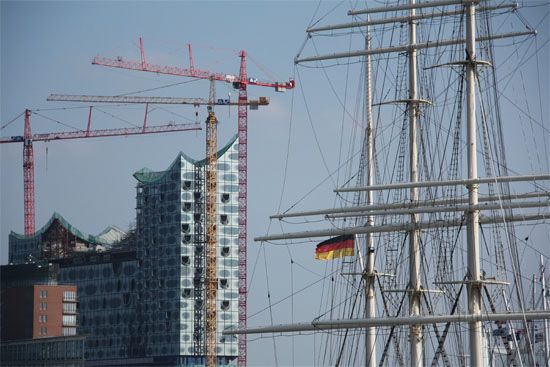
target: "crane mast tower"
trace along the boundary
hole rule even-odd
[[[35,206],[34,173],[34,163],[33,142],[40,141],[51,141],[100,137],[106,137],[139,135],[194,130],[201,130],[199,124],[175,124],[173,123],[165,125],[147,126],[145,117],[143,127],[110,129],[92,129],[92,107],[90,107],[88,115],[88,122],[86,130],[67,131],[32,134],[30,117],[33,111],[26,109],[24,113],[24,136],[0,137],[0,144],[15,143],[23,143],[23,165],[24,187],[24,231],[25,235],[32,235],[35,231]]]
[[[238,131],[239,147],[238,157],[239,187],[238,193],[239,197],[239,275],[238,285],[239,289],[238,295],[239,311],[239,328],[246,328],[247,312],[247,129],[247,107],[248,103],[247,86],[252,85],[274,88],[279,93],[295,87],[294,79],[284,82],[272,82],[260,81],[255,78],[249,78],[247,74],[246,57],[246,52],[243,50],[239,52],[240,62],[240,71],[238,76],[225,73],[219,73],[197,69],[193,62],[191,46],[189,44],[189,69],[171,66],[165,66],[148,63],[146,59],[142,38],[139,38],[141,61],[128,61],[119,57],[115,59],[97,56],[92,60],[92,64],[104,66],[131,70],[151,72],[162,74],[188,77],[202,79],[206,79],[231,83],[233,87],[239,91],[238,104]],[[240,334],[238,342],[239,353],[238,360],[238,366],[246,366],[247,360],[247,338],[245,334]]]
[[[30,111],[25,109],[24,136],[23,159],[24,181],[24,234],[29,235],[35,232],[35,206],[34,183],[34,158],[31,129],[30,124]]]
[[[214,112],[210,110],[206,123],[207,156],[206,177],[206,222],[207,226],[206,237],[206,251],[207,255],[206,260],[206,291],[207,295],[206,300],[206,339],[206,348],[207,366],[215,366],[217,361],[216,349],[217,321],[216,305],[217,293],[217,231],[216,221],[217,173],[217,119]]]
[[[217,245],[218,241],[217,234],[217,210],[216,206],[217,192],[217,124],[218,122],[211,103],[208,107],[208,116],[206,122],[206,155],[207,159],[206,172],[206,283],[206,359],[206,366],[213,367],[217,365],[217,355],[216,351],[217,337],[217,312],[216,308],[217,294]],[[209,100],[212,104],[215,99],[215,85],[214,79],[211,79]]]

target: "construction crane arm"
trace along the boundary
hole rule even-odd
[[[213,105],[238,105],[238,102],[234,102],[228,99],[217,99],[212,103],[202,98],[185,98],[163,97],[131,96],[106,96],[84,95],[74,95],[52,94],[47,98],[47,101],[79,102],[98,103],[134,103],[167,104],[171,104],[194,105],[194,106],[215,104]],[[269,98],[260,96],[258,100],[249,100],[244,104],[253,106],[256,105],[260,105],[264,106],[269,104]]]
[[[240,89],[242,84],[269,87],[273,88],[278,92],[283,92],[289,89],[293,89],[295,85],[295,81],[291,79],[287,82],[272,82],[260,81],[255,78],[245,78],[242,80],[237,76],[231,74],[219,73],[215,73],[198,69],[195,68],[191,52],[191,47],[189,44],[190,58],[190,69],[173,66],[165,66],[148,63],[145,56],[145,51],[143,45],[143,41],[140,37],[139,41],[140,45],[141,61],[136,61],[126,60],[119,56],[115,59],[99,56],[94,57],[92,61],[92,65],[97,65],[139,71],[153,72],[159,74],[182,76],[201,79],[212,79],[217,81],[221,81],[232,84],[235,89]]]
[[[204,79],[208,79],[212,78],[216,80],[231,83],[239,80],[236,76],[227,74],[213,73],[196,69],[188,69],[172,66],[164,66],[133,61],[127,61],[119,57],[115,59],[97,56],[92,60],[92,64],[97,65],[131,70],[152,72],[160,74],[183,76]]]
[[[271,87],[275,89],[275,91],[279,92],[283,92],[287,90],[288,89],[293,89],[295,86],[295,82],[292,78],[291,80],[290,78],[288,82],[271,82],[259,81],[254,78],[249,78],[247,84],[250,85],[269,87]]]
[[[87,95],[76,95],[54,94],[49,95],[47,101],[79,102],[114,103],[140,103],[163,104],[179,104],[202,105],[208,104],[208,100],[201,98],[185,98],[163,97],[128,96],[109,96]]]
[[[109,129],[89,130],[85,130],[66,132],[57,132],[41,134],[34,134],[30,137],[32,141],[46,141],[63,140],[84,138],[103,137],[122,136],[148,134],[195,130],[201,130],[200,124],[169,124],[167,125],[162,125],[131,128]],[[13,136],[11,137],[0,137],[0,144],[9,143],[23,143],[26,139],[22,136]]]

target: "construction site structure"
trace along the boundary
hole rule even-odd
[[[206,302],[206,347],[206,366],[216,366],[217,323],[216,306],[218,282],[217,277],[217,214],[216,206],[217,194],[217,121],[214,111],[210,111],[206,123],[206,154],[207,159],[206,172],[206,219],[207,229],[206,248],[207,252],[206,267],[206,291],[207,295]]]
[[[195,305],[195,341],[194,352],[196,356],[206,355],[206,366],[214,366],[218,363],[217,350],[218,331],[217,326],[217,298],[218,280],[217,273],[218,269],[217,262],[218,237],[217,226],[218,221],[217,214],[217,125],[218,121],[213,109],[214,105],[235,105],[244,106],[245,112],[248,105],[252,110],[269,104],[269,98],[261,97],[257,100],[247,100],[236,103],[223,99],[215,99],[215,80],[211,77],[209,99],[205,100],[200,98],[151,97],[139,96],[102,96],[53,94],[48,97],[48,101],[81,102],[121,103],[146,103],[144,122],[147,121],[147,113],[149,104],[157,104],[208,105],[208,116],[206,120],[206,152],[205,181],[196,183],[195,187],[204,186],[206,195],[205,205],[206,209],[204,226],[206,230],[206,237],[199,219],[195,221],[195,246],[200,247],[206,246],[206,260],[202,255],[203,251],[195,252],[195,269],[205,269],[205,278],[195,282],[195,297],[198,297],[200,305]],[[195,218],[201,218],[202,205],[196,201],[195,206],[200,209],[200,213],[196,213]],[[202,306],[205,300],[206,319],[203,320]],[[195,180],[200,179],[203,173],[198,170],[195,174]],[[206,295],[203,294],[202,284],[205,285]],[[202,333],[204,322],[206,334]],[[239,205],[241,198],[239,194]]]
[[[207,156],[193,159],[182,152],[176,155],[171,163],[153,170],[144,168],[133,174],[136,180],[136,230],[129,231],[127,245],[123,245],[124,240],[110,246],[101,240],[102,234],[92,236],[78,230],[75,226],[57,215],[31,237],[10,232],[9,245],[9,262],[15,264],[28,262],[61,264],[61,281],[77,285],[80,313],[77,333],[87,335],[86,360],[93,364],[122,366],[153,365],[157,366],[206,365],[206,286],[207,282],[206,259],[207,216],[206,211],[206,174]],[[217,205],[216,210],[217,242],[217,278],[218,284],[216,304],[218,339],[216,345],[217,365],[234,365],[238,362],[238,337],[224,337],[221,332],[236,325],[238,320],[238,141],[235,135],[217,149]]]
[[[25,234],[34,233],[35,227],[35,202],[34,179],[34,158],[30,120],[30,112],[27,108],[25,111],[23,156],[24,182],[24,228]]]
[[[232,84],[233,88],[239,90],[238,103],[238,128],[239,150],[239,271],[239,328],[246,328],[247,322],[247,190],[247,148],[248,144],[247,137],[247,86],[251,85],[274,88],[278,92],[283,92],[289,89],[293,89],[296,83],[292,78],[285,82],[268,82],[260,81],[256,78],[251,78],[247,76],[246,55],[245,50],[239,51],[240,63],[239,76],[226,73],[219,73],[196,69],[192,54],[192,49],[189,44],[189,60],[190,68],[184,68],[158,65],[147,62],[142,38],[139,39],[141,61],[125,61],[122,57],[112,58],[97,56],[92,60],[92,64],[116,68],[157,73],[162,74],[220,81]],[[247,358],[247,337],[244,333],[239,338],[239,357],[238,362],[239,366],[246,366]]]
[[[78,139],[100,137],[108,137],[138,135],[195,130],[201,130],[200,124],[187,124],[171,123],[167,125],[147,126],[147,120],[145,117],[143,127],[110,129],[92,129],[92,107],[89,107],[88,121],[86,130],[54,132],[37,134],[32,134],[30,118],[32,111],[27,108],[24,113],[24,136],[0,137],[0,144],[13,143],[23,143],[24,197],[24,231],[25,235],[32,235],[35,231],[35,201],[34,178],[34,165],[33,142],[38,141],[46,141],[44,142],[72,139]]]
[[[217,105],[221,106],[226,105],[234,106],[240,103],[228,99],[216,99],[215,101],[211,101],[201,98],[189,98],[167,97],[135,96],[110,96],[88,95],[78,95],[52,94],[46,99],[50,101],[79,102],[98,103],[120,103],[143,104],[163,104],[186,105],[191,105],[195,106],[208,105],[208,106]],[[256,100],[248,100],[246,104],[252,109],[256,109],[257,106],[265,106],[269,104],[269,99],[266,97],[260,97]]]
[[[51,94],[46,100],[51,101],[102,103],[146,103],[143,126],[134,128],[100,129],[92,129],[92,122],[93,106],[89,106],[87,126],[86,130],[68,131],[32,134],[30,117],[33,111],[26,109],[24,113],[24,132],[23,136],[0,137],[0,144],[13,143],[23,143],[24,201],[24,233],[31,236],[35,231],[35,201],[34,178],[34,161],[33,142],[40,141],[44,142],[73,139],[138,135],[196,130],[201,130],[200,124],[187,124],[171,123],[164,125],[148,126],[148,104],[174,104],[198,106],[203,105],[238,105],[238,102],[234,102],[227,99],[221,99],[211,102],[201,98],[146,97],[126,96],[98,96]],[[269,105],[269,98],[261,97],[257,100],[250,100],[248,104],[252,110],[260,106]]]
[[[197,69],[194,66],[191,44],[188,44],[190,68],[182,68],[174,66],[165,66],[148,63],[145,56],[145,52],[141,36],[139,40],[141,60],[137,61],[126,60],[121,57],[112,58],[97,56],[93,58],[92,64],[97,65],[139,71],[144,71],[177,76],[182,76],[200,79],[211,79],[233,84],[234,89],[239,89],[241,84],[268,87],[273,88],[278,92],[283,92],[289,89],[294,89],[295,82],[292,78],[285,82],[279,82],[261,81],[256,78],[243,78],[241,73],[239,76],[227,73],[220,73]],[[245,57],[244,51],[239,51],[239,57]]]

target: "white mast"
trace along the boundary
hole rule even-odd
[[[467,95],[467,147],[468,179],[477,179],[477,152],[476,129],[476,97],[475,92],[476,70],[476,27],[475,4],[469,3],[466,7],[466,48],[467,56],[466,73]],[[481,293],[480,262],[479,229],[479,210],[474,209],[467,212],[467,249],[469,281],[468,292],[468,312],[475,317],[481,314]],[[469,327],[470,366],[481,366],[483,361],[482,348],[482,321],[471,321]],[[478,184],[473,183],[467,186],[469,193],[469,204],[473,207],[478,204]]]
[[[367,88],[366,91],[366,108],[367,126],[366,130],[367,138],[367,186],[374,185],[374,166],[373,143],[372,106],[372,101],[371,56],[366,54],[366,66],[365,71]],[[373,233],[366,233],[366,253],[367,259],[364,271],[366,285],[366,318],[376,318],[376,313],[375,290],[374,253]],[[372,326],[366,328],[366,367],[376,367],[377,356],[376,353],[376,328]],[[373,196],[375,192],[369,191],[367,194],[367,206],[372,206],[374,202]],[[370,49],[370,45],[371,37],[369,33],[369,29],[367,26],[366,39],[366,50]],[[370,214],[367,218],[367,226],[374,227],[374,217]]]
[[[413,47],[408,54],[409,74],[409,99],[408,103],[409,131],[409,181],[415,184],[418,180],[418,157],[417,134],[417,110],[418,106],[417,99],[417,51]],[[409,293],[409,314],[411,317],[420,316],[421,306],[421,292],[420,294],[421,285],[419,233],[419,229],[414,229],[409,232],[409,283],[408,287]],[[421,325],[410,325],[410,366],[421,366],[423,358],[423,334]],[[409,21],[409,44],[415,45],[417,41],[416,32],[416,20]],[[410,200],[412,204],[418,201],[418,187],[410,187]],[[416,9],[414,8],[415,0],[410,0],[411,7],[410,12],[411,19],[416,15]],[[415,213],[411,215],[411,224],[415,225],[418,221],[418,214]]]

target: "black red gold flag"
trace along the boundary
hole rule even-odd
[[[346,256],[354,256],[354,235],[342,235],[329,239],[318,244],[316,248],[315,254],[315,258],[319,260],[330,260]]]

